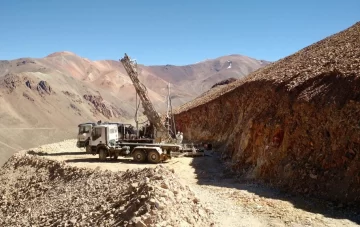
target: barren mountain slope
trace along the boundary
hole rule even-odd
[[[72,138],[76,136],[77,124],[86,121],[95,121],[99,119],[106,119],[105,116],[108,116],[112,119],[122,120],[129,117],[129,113],[114,104],[121,102],[103,91],[101,97],[91,86],[85,87],[74,78],[58,74],[46,74],[38,72],[34,73],[27,73],[9,74],[1,79],[0,86],[0,152],[1,154],[0,163],[7,159],[13,152],[22,149],[37,146],[43,143],[54,142],[66,138]]]
[[[324,198],[346,202],[359,202],[360,182],[360,156],[360,21],[351,27],[316,43],[290,56],[269,65],[252,73],[246,78],[210,91],[205,95],[179,108],[175,118],[180,130],[184,132],[185,138],[216,142],[223,151],[223,156],[231,159],[234,169],[253,177],[263,179],[293,191],[317,195]]]
[[[190,65],[182,66],[167,65],[165,66],[157,66],[145,67],[146,70],[171,83],[194,95],[198,95],[206,91],[211,88],[211,86],[218,82],[232,77],[237,78],[241,78],[263,66],[269,64],[269,62],[255,59],[240,55],[230,55],[213,59]]]

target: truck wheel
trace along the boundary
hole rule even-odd
[[[105,161],[107,156],[106,151],[104,148],[101,148],[99,151],[99,157],[100,161]]]
[[[91,146],[89,145],[87,145],[85,149],[86,149],[86,153],[91,153],[92,151]]]
[[[135,150],[132,156],[133,156],[134,161],[139,162],[145,162],[146,158],[146,155],[144,151],[142,150]]]
[[[159,163],[160,161],[160,155],[157,151],[153,150],[151,151],[149,151],[148,154],[148,159],[150,163]]]
[[[118,158],[118,154],[116,152],[113,157],[114,160],[117,160]]]

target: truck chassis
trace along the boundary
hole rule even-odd
[[[91,153],[94,155],[98,154],[100,161],[106,161],[108,157],[109,157],[115,160],[120,156],[125,157],[132,157],[134,161],[142,163],[146,162],[153,163],[159,163],[171,159],[173,151],[176,153],[181,151],[181,145],[169,144],[143,143],[139,144],[140,143],[123,142],[119,142],[113,146],[109,146],[105,144],[100,144],[96,146],[91,146]]]

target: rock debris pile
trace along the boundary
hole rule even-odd
[[[171,170],[160,165],[154,168],[148,168],[116,172],[93,170],[84,168],[70,167],[64,163],[24,153],[17,153],[9,159],[0,170],[0,226],[138,226],[211,226],[212,212],[204,207],[188,186],[181,184]]]

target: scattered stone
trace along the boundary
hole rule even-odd
[[[193,200],[194,203],[199,203],[199,200],[196,196]]]

